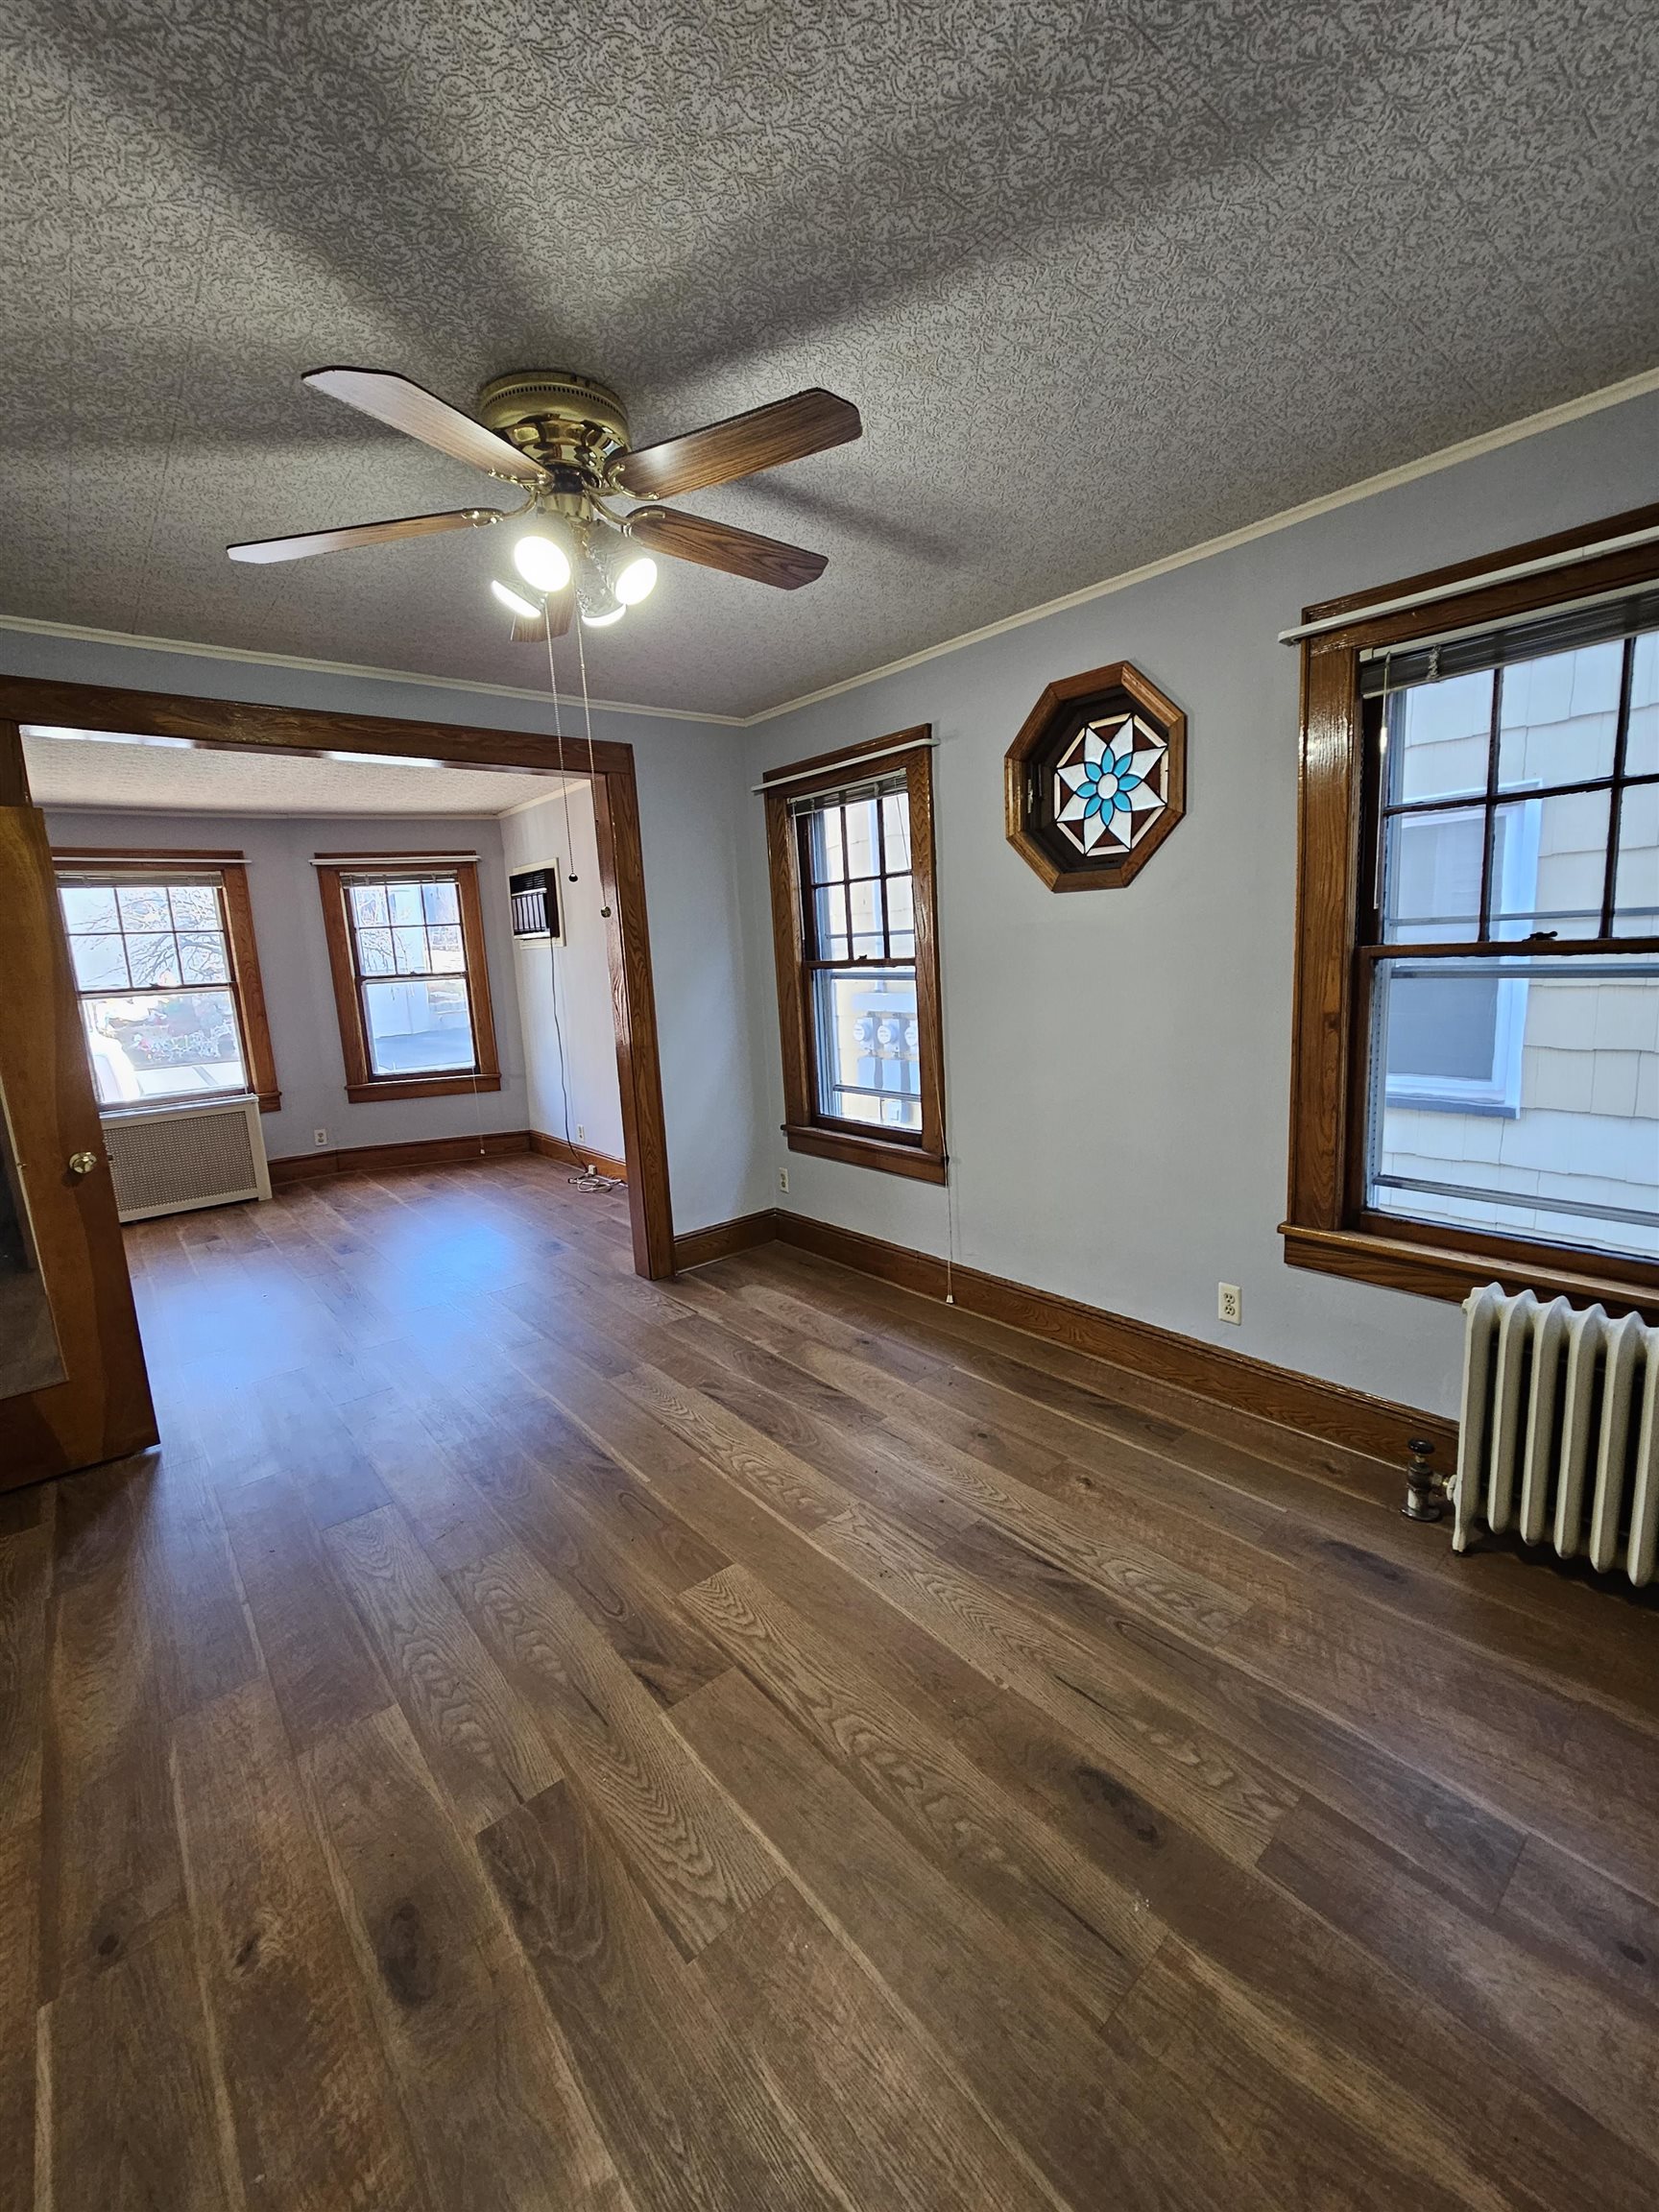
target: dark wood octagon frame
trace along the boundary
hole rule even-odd
[[[1052,892],[1119,887],[1133,879],[1184,815],[1187,721],[1184,712],[1131,663],[1121,661],[1049,684],[1042,694],[1005,756],[1005,825],[1007,840]],[[1119,857],[1068,865],[1058,860],[1032,827],[1043,801],[1035,764],[1062,733],[1076,723],[1081,706],[1115,692],[1128,694],[1159,727],[1166,740],[1165,810],[1138,844]]]

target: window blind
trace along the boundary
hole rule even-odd
[[[1414,643],[1406,648],[1374,648],[1360,658],[1359,685],[1361,696],[1374,697],[1426,684],[1604,642],[1659,627],[1659,587],[1596,600],[1479,632]]]

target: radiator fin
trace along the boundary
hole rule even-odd
[[[1542,1304],[1529,1289],[1508,1297],[1495,1284],[1474,1291],[1465,1304],[1465,1348],[1458,1464],[1454,1484],[1454,1548],[1461,1551],[1479,1529],[1513,1530],[1527,1544],[1549,1543],[1563,1559],[1585,1555],[1599,1573],[1623,1569],[1636,1587],[1653,1580],[1659,1543],[1659,1333],[1632,1313],[1611,1320],[1599,1305],[1575,1310],[1565,1297]]]
[[[271,1195],[255,1100],[235,1099],[201,1108],[111,1117],[102,1124],[121,1220]]]

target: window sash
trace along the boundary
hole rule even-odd
[[[340,886],[363,1051],[370,1080],[390,1082],[468,1075],[482,1072],[458,870],[452,867],[401,867],[384,870],[342,871]],[[459,985],[466,1015],[469,1050],[465,1063],[443,1059],[396,1069],[375,1065],[382,1039],[371,1011],[372,993],[377,988],[400,985],[419,986],[435,982]],[[386,925],[363,923],[358,916],[352,891],[428,884],[447,885],[455,894],[456,919],[453,924],[434,924],[423,909],[419,923],[395,923],[389,917]],[[421,930],[429,964],[421,969],[367,970],[364,965],[363,931],[380,928],[396,942],[400,931]],[[458,968],[439,968],[432,962],[431,929],[442,926],[455,930],[461,962]]]
[[[84,864],[59,866],[55,871],[57,888],[108,892],[114,904],[116,926],[111,930],[74,929],[62,916],[95,1095],[101,1111],[157,1106],[254,1091],[247,1024],[237,977],[236,955],[222,870],[159,865],[112,867]],[[222,996],[228,1004],[239,1081],[223,1093],[186,1084],[175,1089],[149,1089],[134,1098],[105,1098],[103,1078],[93,1047],[91,1005],[139,999],[190,1000]],[[192,925],[180,922],[169,902],[165,927],[148,930],[130,927],[120,903],[119,891],[139,887],[161,889],[210,889],[214,896],[214,923]],[[181,976],[178,983],[133,981],[130,941],[146,935],[172,938]],[[128,980],[82,983],[74,949],[77,939],[114,937],[122,946]],[[213,979],[190,981],[182,978],[182,939],[208,936],[217,939],[226,974]]]

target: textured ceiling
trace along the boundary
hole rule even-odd
[[[523,1],[0,0],[0,443],[6,450],[0,611],[57,621],[497,682],[534,683],[534,651],[508,646],[483,587],[497,549],[479,532],[260,571],[226,563],[225,541],[490,498],[487,480],[299,388],[302,369],[334,362],[396,368],[464,404],[487,375],[522,365],[574,365],[620,387],[639,443],[821,382],[864,410],[865,441],[687,504],[828,551],[827,578],[791,595],[667,563],[654,601],[588,646],[597,694],[738,714],[840,679],[1649,366],[1659,355],[1659,139],[1652,128],[1659,12],[1648,0],[976,0],[922,8],[882,0],[616,0],[554,8]]]
[[[64,739],[24,727],[24,752],[31,792],[36,804],[47,807],[240,814],[470,817],[495,815],[558,795],[564,786],[559,777],[445,767],[426,768],[155,744],[141,740]]]

